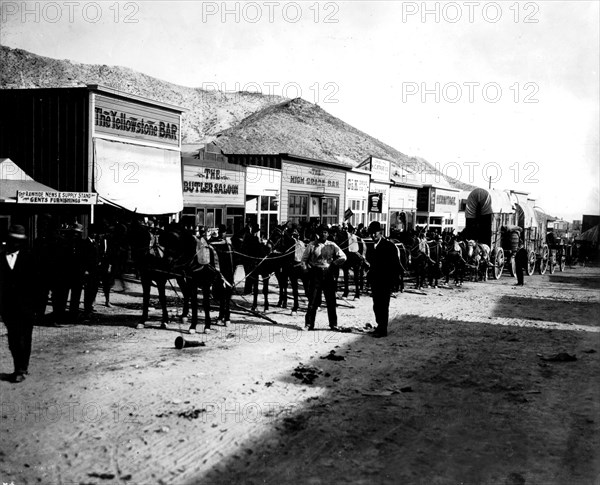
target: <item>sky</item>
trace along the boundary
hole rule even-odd
[[[600,70],[600,1],[403,2],[399,1],[296,2],[276,1],[242,2],[84,1],[30,2],[1,0],[0,44],[49,57],[85,63],[124,66],[180,85],[227,91],[246,90],[307,99],[348,123],[408,155],[422,157],[447,174],[474,185],[527,192],[545,212],[569,220],[580,220],[583,214],[600,214],[600,155],[599,150]]]

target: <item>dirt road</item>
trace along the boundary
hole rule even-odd
[[[138,286],[115,296],[112,310],[97,305],[100,314],[94,323],[54,328],[36,326],[30,376],[21,384],[0,383],[0,479],[1,483],[83,484],[328,483],[451,484],[592,484],[600,481],[600,332],[600,269],[572,268],[563,273],[526,278],[526,287],[517,288],[508,276],[486,283],[468,283],[460,289],[427,289],[424,294],[405,292],[392,300],[389,338],[373,339],[358,330],[373,321],[370,298],[339,303],[339,322],[352,332],[335,334],[327,329],[326,310],[318,312],[316,332],[302,332],[303,315],[292,317],[281,309],[268,313],[279,325],[241,314],[233,314],[232,325],[207,335],[187,336],[177,323],[161,331],[157,310],[153,327],[135,331],[141,300]],[[3,325],[0,338],[2,372],[13,370]],[[176,350],[173,341],[180,335],[206,346]],[[576,361],[552,361],[567,354],[576,356]],[[175,311],[176,294],[169,299]]]

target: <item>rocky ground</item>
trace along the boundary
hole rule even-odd
[[[278,308],[267,314],[277,325],[242,312],[234,314],[231,325],[209,334],[187,335],[185,326],[174,323],[161,330],[157,310],[149,328],[135,330],[141,301],[139,285],[130,282],[127,292],[114,294],[114,308],[98,307],[96,320],[71,326],[35,328],[30,376],[21,384],[0,381],[0,479],[2,483],[83,484],[333,483],[446,484],[591,484],[600,481],[600,419],[599,352],[600,268],[574,268],[552,275],[528,277],[522,289],[507,275],[497,281],[399,294],[391,303],[391,331],[388,339],[373,339],[361,330],[373,321],[370,297],[339,302],[339,321],[349,332],[335,333],[328,330],[325,309],[318,313],[316,332],[302,332],[303,315],[293,316]],[[2,326],[0,370],[12,372],[5,331]],[[178,336],[203,345],[177,350],[173,344]],[[179,297],[171,290],[169,305],[175,312]],[[234,301],[247,305],[241,296]]]

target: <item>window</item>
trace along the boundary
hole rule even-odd
[[[321,200],[321,222],[325,224],[329,224],[334,225],[339,223],[338,198],[327,197],[323,197]]]
[[[298,224],[301,222],[308,220],[308,195],[300,194],[289,194],[288,219],[293,223]]]

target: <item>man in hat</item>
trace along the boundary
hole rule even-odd
[[[230,302],[233,291],[234,279],[233,251],[231,241],[226,237],[227,227],[223,224],[218,225],[218,235],[212,237],[209,242],[214,248],[216,252],[220,268],[221,278],[214,279],[213,286],[213,293],[215,297],[219,302],[219,312],[218,321],[221,321],[226,327],[230,322]]]
[[[515,255],[515,259],[517,282],[517,286],[524,286],[524,272],[527,267],[528,263],[528,253],[521,238],[519,242],[519,247]]]
[[[14,370],[9,379],[13,382],[22,382],[27,374],[31,351],[32,337],[35,313],[35,293],[31,285],[36,283],[35,265],[31,253],[26,247],[27,238],[24,227],[19,225],[12,225],[9,230],[5,248],[0,251],[0,315],[7,329],[8,344],[13,358]]]
[[[377,338],[387,336],[388,330],[389,308],[391,293],[397,284],[400,274],[401,269],[398,250],[394,244],[383,236],[383,230],[379,221],[373,221],[369,226],[368,231],[372,238],[375,244],[373,250],[368,253],[369,270],[367,274],[367,278],[371,286],[371,293],[373,301],[373,309],[377,326],[375,330],[371,335]]]
[[[307,267],[309,274],[309,290],[308,307],[305,319],[305,325],[308,330],[314,330],[316,314],[322,300],[322,294],[324,294],[327,307],[329,325],[332,330],[337,330],[336,294],[337,278],[338,273],[334,267],[342,265],[346,260],[346,254],[333,242],[328,240],[329,228],[325,225],[321,225],[317,232],[317,239],[309,243],[301,260]]]

